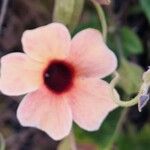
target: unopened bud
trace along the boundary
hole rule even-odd
[[[143,79],[145,83],[150,84],[150,66],[149,68],[143,75]]]
[[[141,95],[140,95],[138,103],[138,109],[140,113],[145,106],[146,106],[150,99],[150,88],[147,84],[143,84],[142,89]]]

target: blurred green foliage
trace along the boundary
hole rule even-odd
[[[150,125],[148,124],[146,124],[138,133],[133,131],[129,133],[130,132],[120,134],[120,135],[117,140],[116,142],[116,146],[117,145],[119,150],[148,150],[150,147]]]
[[[139,0],[139,1],[144,12],[150,24],[150,0]]]
[[[129,62],[125,59],[122,58],[120,62],[120,66],[118,70],[119,74],[120,74],[120,78],[121,78],[118,84],[118,86],[122,88],[126,93],[127,94],[129,95],[137,93],[142,82],[142,79],[143,69],[139,66],[133,63]]]
[[[133,54],[141,54],[143,51],[143,46],[141,41],[137,34],[130,28],[126,26],[122,28],[121,29],[121,38],[120,36],[122,43],[122,47],[124,51],[124,54],[127,56],[129,56]]]
[[[54,11],[53,15],[53,19],[54,21],[64,23],[62,24],[69,25],[71,20],[71,19],[74,9],[75,0],[56,0],[55,3]]]
[[[82,12],[84,3],[84,0],[55,0],[55,4],[53,16],[53,21],[56,22],[60,22],[66,25],[71,30],[73,30],[77,25],[79,21],[80,16]]]
[[[92,13],[89,21],[88,22],[80,23],[75,29],[72,33],[72,37],[73,36],[80,31],[84,29],[90,28],[94,28],[99,30],[100,31],[101,30],[101,26],[99,20],[98,21],[98,16],[96,16],[96,13]]]

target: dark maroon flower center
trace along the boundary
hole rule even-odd
[[[46,86],[49,90],[51,90],[57,94],[59,94],[67,91],[72,87],[74,75],[74,69],[72,65],[68,63],[67,63],[64,61],[57,60],[53,60],[48,66],[44,72],[43,77],[44,75],[44,82]]]

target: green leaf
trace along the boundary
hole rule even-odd
[[[122,45],[125,55],[129,56],[131,54],[139,54],[143,52],[143,46],[139,37],[138,36],[131,28],[127,27],[123,27],[121,30],[121,35]]]
[[[84,0],[55,0],[55,3],[53,15],[53,21],[55,22],[59,22],[65,24],[72,32],[73,30],[77,25],[79,21],[83,8],[84,4]]]
[[[53,21],[56,22],[60,22],[66,25],[69,25],[71,20],[72,15],[74,10],[75,0],[55,0],[55,4],[53,16]]]
[[[139,1],[144,12],[150,24],[150,0],[139,0]]]
[[[135,64],[131,63],[124,59],[121,59],[120,69],[119,67],[118,71],[120,75],[120,79],[121,78],[119,83],[118,84],[126,93],[130,95],[131,94],[137,93],[139,89],[140,85],[142,81],[142,79],[143,69],[139,66]]]
[[[79,22],[80,18],[83,8],[85,0],[75,0],[74,10],[72,14],[71,23],[70,21],[69,27],[71,30],[72,31],[75,29]]]
[[[120,117],[120,115],[122,110],[123,109],[119,108],[115,110],[109,114],[98,131],[94,132],[90,132],[84,131],[76,126],[75,127],[75,134],[78,141],[83,142],[93,142],[98,145],[99,145],[100,149],[102,150],[106,149],[108,145],[112,142],[112,138],[114,138],[114,135],[117,124]]]

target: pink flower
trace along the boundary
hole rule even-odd
[[[21,102],[17,111],[17,118],[23,126],[29,126],[38,128],[44,131],[55,140],[58,140],[68,135],[71,129],[73,119],[81,128],[91,131],[97,130],[109,112],[115,108],[116,106],[111,99],[109,92],[110,88],[108,84],[104,81],[99,79],[108,75],[116,69],[117,63],[117,59],[113,52],[108,49],[103,40],[101,33],[94,29],[87,29],[80,32],[71,40],[70,34],[64,25],[57,23],[53,23],[48,25],[31,30],[25,31],[22,38],[23,48],[25,53],[12,53],[1,58],[1,91],[8,95],[19,95],[28,93]]]

